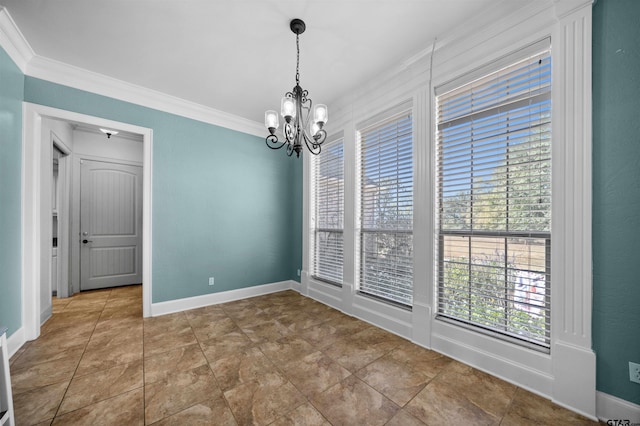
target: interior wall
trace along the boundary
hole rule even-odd
[[[637,266],[640,249],[640,139],[640,27],[637,22],[640,17],[640,2],[633,0],[599,0],[593,8],[593,290],[593,346],[597,356],[597,390],[640,404],[640,385],[629,381],[628,361],[640,363],[640,289]]]
[[[24,75],[7,54],[4,49],[0,48],[0,236],[0,323],[0,327],[8,327],[8,337],[21,328],[21,252],[22,248],[21,239],[21,166],[22,144],[22,102],[24,94]]]
[[[292,183],[289,212],[291,221],[291,234],[290,236],[291,244],[290,261],[291,259],[290,270],[290,279],[300,283],[301,279],[303,252],[303,239],[302,237],[303,227],[303,160],[302,157],[298,159],[291,159],[293,164],[290,170],[290,180]],[[301,155],[310,155],[306,152]]]
[[[301,228],[292,229],[291,217],[301,216],[301,205],[293,206],[292,196],[294,184],[290,178],[296,160],[266,147],[262,138],[257,137],[60,85],[27,76],[25,80],[25,101],[141,126],[153,129],[153,186],[152,193],[153,213],[152,272],[153,278],[152,299],[154,303],[236,289],[291,279],[292,260],[289,256],[293,240],[300,237]],[[215,276],[215,286],[208,286],[208,279]]]

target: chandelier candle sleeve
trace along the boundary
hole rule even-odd
[[[269,130],[269,134],[265,139],[267,146],[272,149],[279,149],[286,146],[287,155],[291,156],[295,152],[298,158],[302,149],[303,143],[312,154],[316,155],[321,152],[321,144],[325,141],[327,134],[323,128],[328,118],[328,107],[323,104],[314,105],[307,91],[300,86],[299,63],[300,52],[299,45],[299,35],[305,31],[306,27],[305,23],[299,19],[293,19],[290,23],[290,29],[296,36],[296,48],[297,52],[296,63],[295,85],[292,91],[286,93],[281,102],[281,114],[284,120],[283,128],[284,140],[280,141],[276,134],[279,124],[278,116],[275,110],[269,110],[265,112],[265,127]]]
[[[314,107],[314,122],[317,123],[326,123],[328,118],[328,110],[326,105],[322,104],[319,104]]]
[[[285,122],[290,122],[292,118],[296,118],[296,103],[294,99],[290,97],[283,97],[281,103],[281,113],[282,117],[287,121]]]
[[[269,110],[265,112],[265,125],[272,135],[275,131],[279,126],[279,121],[277,112],[273,110]]]

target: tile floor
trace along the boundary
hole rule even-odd
[[[590,424],[590,421],[526,391],[460,363],[290,291],[142,320],[140,285],[82,293],[67,299],[54,299],[54,316],[43,325],[41,337],[19,349],[10,362],[17,425],[237,425],[372,425]]]

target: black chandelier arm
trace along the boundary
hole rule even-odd
[[[290,123],[285,123],[283,127],[283,132],[285,139],[285,141],[291,144],[295,141],[297,132],[297,128],[296,128]]]
[[[318,138],[314,137],[309,138],[305,131],[302,135],[302,139],[304,139],[307,148],[312,154],[316,155],[320,154],[322,142],[326,139],[326,133],[324,130],[320,130],[317,134]]]
[[[275,134],[269,134],[265,139],[266,145],[270,148],[276,150],[276,149],[280,149],[287,143],[286,140],[281,142]]]

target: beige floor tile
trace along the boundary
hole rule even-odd
[[[68,381],[61,382],[38,388],[19,394],[13,396],[14,412],[17,425],[30,425],[45,421],[54,417],[57,411],[69,383]]]
[[[185,311],[185,315],[190,324],[194,329],[199,328],[203,328],[207,327],[210,323],[219,321],[225,319],[230,319],[230,317],[225,313],[223,309],[217,306],[210,307],[206,307]]]
[[[241,329],[251,341],[257,344],[263,343],[269,341],[274,341],[291,334],[291,332],[284,326],[272,321],[268,321],[253,325],[242,326]]]
[[[356,376],[397,404],[402,407],[406,404],[419,392],[426,386],[431,378],[394,359],[387,355],[375,361],[357,372]]]
[[[302,337],[317,348],[320,349],[333,345],[343,334],[333,325],[333,321],[329,321],[321,323],[316,326],[299,331],[297,334]]]
[[[177,347],[186,346],[199,343],[198,342],[192,329],[188,324],[181,329],[177,329],[170,332],[162,332],[162,334],[157,334],[151,335],[147,333],[145,324],[144,352],[145,356],[148,356],[161,353],[173,349]]]
[[[143,325],[142,317],[137,318],[125,317],[111,317],[103,318],[101,317],[97,323],[91,337],[90,341],[94,341],[101,337],[116,337],[119,335],[135,336],[138,338],[142,339]]]
[[[516,390],[516,386],[466,365],[455,361],[453,361],[441,374],[433,380],[436,381],[449,384],[456,390],[458,394],[490,414],[499,418],[503,417],[513,397]]]
[[[68,388],[59,410],[58,415],[64,414],[92,404],[138,388],[142,388],[143,384],[143,365],[141,360],[133,363],[120,365],[94,373],[74,378],[71,382]]]
[[[280,373],[270,373],[260,376],[255,380],[246,382],[224,393],[224,394],[238,423],[242,425],[268,425],[284,412],[288,412],[306,401],[303,395]]]
[[[518,389],[510,407],[501,424],[507,426],[554,424],[589,425],[596,425],[597,423],[582,416],[557,405],[546,399],[522,389]]]
[[[115,319],[136,319],[142,321],[142,306],[113,307],[106,306],[102,312],[100,316],[100,320]]]
[[[108,321],[110,324],[101,325],[100,321],[88,342],[86,350],[91,351],[104,348],[114,348],[120,346],[129,344],[132,342],[138,342],[142,341],[142,324],[139,322],[126,321],[123,323],[119,322],[116,326],[112,321]]]
[[[298,334],[306,340],[318,348],[325,348],[333,345],[344,338],[348,338],[373,326],[365,322],[343,314],[338,313],[336,318],[322,322],[315,326],[299,331]],[[331,312],[339,312],[331,309]]]
[[[500,419],[486,412],[458,393],[458,388],[441,381],[433,380],[412,400],[406,405],[406,411],[410,414],[428,425],[452,424],[495,425],[499,423]]]
[[[240,351],[225,358],[220,359],[210,364],[212,370],[220,386],[224,391],[235,387],[243,383],[254,380],[263,375],[277,372],[276,366],[256,347],[253,347]]]
[[[146,423],[150,424],[181,411],[203,401],[220,396],[221,392],[208,365],[202,365],[191,370],[176,372],[170,374],[162,380],[149,384],[145,386],[145,417]]]
[[[421,347],[406,340],[402,340],[398,346],[388,356],[398,361],[409,365],[414,369],[430,377],[434,377],[437,375],[453,361],[450,358],[431,350]]]
[[[52,345],[42,344],[39,340],[31,343],[25,351],[13,362],[12,369],[19,370],[25,368],[29,368],[37,364],[49,362],[62,359],[73,360],[80,360],[85,349],[86,343],[82,343],[69,347],[65,345],[50,344]]]
[[[385,426],[425,426],[425,423],[424,423],[407,412],[407,411],[403,409],[398,411],[396,415],[388,422],[387,422]]]
[[[207,361],[199,345],[195,344],[181,347],[155,355],[144,358],[144,372],[145,384],[148,384],[163,380],[170,374],[174,372],[191,370],[200,366],[207,365]]]
[[[230,333],[234,331],[239,331],[238,327],[233,320],[226,316],[209,321],[205,324],[200,324],[194,327],[193,323],[199,323],[199,321],[192,321],[191,326],[195,334],[198,341],[204,341]]]
[[[233,426],[237,424],[231,410],[222,396],[198,403],[186,409],[153,424],[155,426]]]
[[[370,426],[383,425],[394,416],[399,409],[397,405],[375,390],[367,385],[355,376],[351,376],[323,392],[311,402],[333,425],[366,425]]]
[[[282,371],[297,388],[306,396],[311,399],[315,398],[323,391],[347,378],[351,373],[329,357],[318,351],[308,355],[296,362],[287,364],[281,367]]]
[[[11,381],[13,394],[16,395],[29,390],[45,386],[63,381],[70,381],[80,360],[79,352],[78,355],[66,358],[62,358],[47,362],[39,363],[32,366],[20,369],[11,367]]]
[[[277,365],[287,364],[288,363],[293,362],[315,351],[314,347],[302,338],[294,335],[277,339],[279,340],[266,342],[259,346],[261,350],[271,361]]]
[[[120,365],[133,363],[142,359],[143,355],[143,343],[138,339],[134,339],[125,341],[112,347],[96,347],[85,351],[80,361],[80,363],[76,371],[77,376],[93,373],[101,370],[105,370]]]
[[[73,426],[78,425],[125,425],[129,426],[144,425],[144,410],[143,389],[137,389],[96,403],[55,418],[53,425]]]
[[[144,319],[144,333],[145,337],[152,337],[158,335],[163,335],[182,330],[190,326],[188,319],[182,311],[177,313],[147,318]]]
[[[270,426],[330,426],[330,424],[314,406],[310,403],[305,403],[287,414],[276,419]]]
[[[291,333],[297,333],[308,329],[318,325],[324,322],[323,318],[307,314],[303,312],[297,313],[286,312],[286,313],[275,316],[277,322]]]
[[[228,334],[205,341],[201,341],[200,345],[208,361],[213,364],[215,362],[221,359],[225,358],[250,347],[255,345],[242,331],[228,333]]]
[[[372,327],[368,327],[363,330],[355,334],[339,338],[330,346],[324,349],[324,353],[328,355],[350,371],[355,372],[388,353],[396,347],[400,341],[398,337],[379,329]]]
[[[140,298],[142,297],[142,285],[130,285],[128,286],[124,286],[112,288],[110,293],[109,298],[110,299],[121,297],[132,297],[134,296]]]
[[[22,354],[26,352],[26,351],[29,346],[30,342],[26,342],[23,346],[18,349],[10,359],[9,361],[12,372],[14,370],[13,369],[15,362],[19,359]]]

